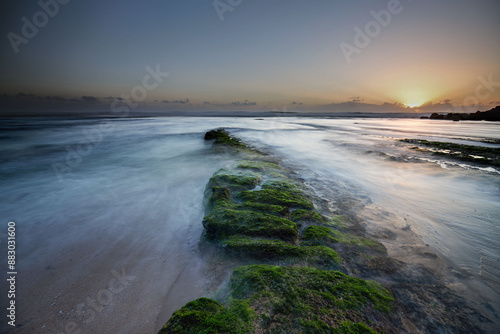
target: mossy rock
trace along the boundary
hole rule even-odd
[[[433,154],[469,162],[500,167],[500,148],[496,147],[490,147],[470,145],[459,144],[447,142],[440,142],[415,139],[399,139],[399,141],[407,143],[430,147]],[[423,150],[418,147],[411,147],[414,149],[421,151]]]
[[[298,228],[297,224],[284,218],[277,217],[273,215],[246,210],[238,210],[216,207],[203,220],[203,225],[209,238],[216,239],[224,238],[238,234],[253,236],[270,237],[279,238],[286,241],[295,241],[298,236]]]
[[[195,334],[202,333],[210,334],[223,333],[253,333],[253,328],[252,323],[255,316],[255,312],[249,308],[249,303],[245,301],[235,300],[231,303],[229,307],[225,307],[216,301],[208,298],[200,298],[190,302],[179,310],[175,312],[169,320],[158,333],[161,334],[182,334],[191,333]]]
[[[303,222],[301,221],[309,222],[322,223],[326,221],[326,219],[317,212],[312,210],[300,209],[296,209],[298,210],[294,210],[291,214],[290,220],[294,221],[295,222]]]
[[[271,214],[280,217],[285,217],[289,216],[289,210],[285,207],[284,206],[268,204],[260,203],[249,202],[247,201],[236,206],[235,208],[239,210],[248,210],[265,213]]]
[[[339,272],[300,267],[281,267],[266,265],[251,265],[236,268],[233,272],[229,284],[231,291],[224,306],[216,301],[206,298],[201,298],[191,302],[175,312],[159,333],[280,333],[337,333],[348,334],[359,333],[374,334],[379,329],[383,331],[389,326],[394,300],[390,292],[376,283],[352,277]]]
[[[207,132],[204,137],[205,140],[215,140],[214,144],[218,145],[222,144],[232,148],[241,149],[249,149],[249,147],[238,139],[230,135],[226,130],[221,128]]]
[[[349,228],[350,227],[349,220],[348,218],[341,215],[335,215],[331,217],[325,222],[325,224],[335,228],[338,230],[345,230]]]
[[[386,323],[392,309],[394,300],[391,293],[377,283],[352,277],[337,271],[329,271],[303,267],[281,267],[266,265],[252,265],[236,268],[233,272],[230,282],[232,290],[232,298],[250,300],[250,309],[259,310],[261,320],[256,319],[255,326],[256,331],[272,333],[357,333],[356,330],[362,333],[374,333],[374,329],[366,325],[370,320],[375,324]]]
[[[211,187],[211,193],[208,197],[207,206],[207,212],[213,211],[212,210],[217,207],[228,208],[234,207],[236,205],[231,199],[231,194],[228,188],[224,187]]]
[[[268,171],[274,171],[283,169],[276,163],[269,162],[250,160],[242,160],[237,166],[237,168],[244,169],[248,169],[257,171],[261,172]]]
[[[221,169],[211,177],[207,185],[206,189],[219,186],[226,187],[232,192],[234,191],[236,192],[245,190],[249,190],[254,188],[258,185],[261,180],[261,177],[256,175],[237,173],[232,172]]]
[[[299,246],[278,240],[260,239],[252,239],[239,236],[236,236],[224,241],[223,244],[227,252],[240,256],[243,256],[266,260],[289,260],[291,263],[304,262],[310,265],[332,268],[337,266],[340,261],[338,254],[330,248],[322,246]]]
[[[270,180],[263,183],[262,185],[262,189],[277,189],[290,191],[299,193],[302,191],[301,190],[298,185],[291,181],[278,175],[274,174],[274,177],[278,176],[278,179],[274,180]]]
[[[314,207],[312,203],[303,195],[299,193],[287,190],[279,189],[261,189],[263,190],[249,191],[243,191],[238,194],[236,198],[245,201],[268,204],[279,205],[284,206],[290,208],[294,208],[313,209]]]
[[[367,248],[379,252],[386,253],[385,247],[374,239],[357,237],[353,235],[341,232],[331,228],[322,226],[310,226],[305,229],[301,239],[304,241],[303,245],[316,245],[318,244],[331,246],[336,243],[341,243],[363,248]]]

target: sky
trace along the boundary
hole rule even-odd
[[[264,110],[338,111],[445,110],[488,109],[500,103],[500,0],[399,0],[370,1],[300,0],[143,0],[100,1],[94,0],[39,0],[0,1],[0,28],[3,35],[0,47],[0,105],[3,111],[20,107],[42,110],[47,107],[68,109],[89,106],[109,108],[114,101],[160,110]]]

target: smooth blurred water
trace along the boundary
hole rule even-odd
[[[72,322],[85,332],[103,329],[124,333],[151,332],[175,310],[188,301],[204,294],[203,261],[197,253],[197,243],[202,232],[203,192],[207,181],[216,170],[231,164],[230,158],[210,153],[210,143],[202,141],[205,131],[224,126],[236,135],[276,156],[295,169],[316,194],[331,202],[333,208],[345,198],[357,198],[359,213],[366,225],[410,230],[465,278],[466,285],[497,307],[500,288],[500,172],[496,169],[460,163],[411,150],[396,138],[414,138],[496,146],[479,142],[486,138],[500,139],[500,124],[483,122],[455,122],[409,119],[368,119],[266,118],[262,120],[247,118],[192,118],[174,117],[105,120],[31,119],[3,119],[0,131],[0,196],[1,202],[0,215],[4,227],[0,232],[0,242],[5,245],[7,221],[15,221],[18,231],[18,257],[19,302],[25,305],[19,315],[20,332],[32,330],[39,332],[63,331],[68,322]],[[112,300],[90,320],[89,298],[97,299],[113,277],[113,270],[123,270],[132,278],[126,288],[112,296]]]
[[[300,170],[307,183],[319,194],[335,203],[344,198],[356,198],[359,202],[359,216],[364,219],[368,229],[410,230],[426,245],[450,265],[444,274],[451,274],[469,290],[469,295],[479,296],[479,303],[488,302],[500,311],[500,169],[456,161],[409,149],[410,145],[396,141],[402,137],[496,147],[500,145],[480,142],[485,139],[500,139],[500,124],[484,122],[457,122],[410,119],[322,119],[288,119],[284,128],[274,120],[268,120],[269,125],[274,123],[274,130],[260,131],[241,129],[239,135],[258,146],[276,153],[295,169]],[[407,245],[396,242],[391,246],[391,255],[405,258]]]

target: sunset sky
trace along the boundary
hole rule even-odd
[[[361,104],[399,103],[411,107],[432,103],[459,105],[473,104],[478,108],[486,109],[500,103],[500,0],[386,0],[382,1],[286,0],[160,0],[84,1],[42,0],[53,16],[38,13],[43,9],[37,1],[21,1],[2,1],[0,11],[1,42],[0,91],[3,100],[21,100],[19,93],[30,94],[31,102],[47,103],[51,100],[108,103],[142,85],[148,66],[170,73],[156,88],[147,91],[147,98],[139,103],[154,108],[182,108],[203,110],[297,108],[303,110],[336,110],[335,106],[349,101]],[[24,31],[33,34],[27,39],[22,29],[27,22],[40,24],[36,34],[25,27]]]

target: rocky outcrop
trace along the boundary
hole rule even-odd
[[[488,165],[498,167],[500,167],[500,148],[468,145],[444,142],[439,142],[415,139],[400,139],[401,142],[417,145],[412,147],[414,150],[429,152],[435,155],[446,157],[457,160],[471,162],[483,165]]]
[[[219,170],[209,181],[205,192],[207,212],[203,222],[209,246],[228,257],[255,264],[236,267],[233,271],[228,285],[217,299],[201,298],[191,302],[175,312],[159,333],[409,333],[418,328],[421,333],[450,332],[482,333],[473,323],[488,320],[482,318],[461,299],[439,284],[439,280],[423,267],[408,265],[387,257],[386,248],[377,241],[362,235],[364,231],[358,226],[351,228],[347,218],[340,216],[327,217],[319,213],[301,183],[297,181],[274,159],[240,141],[219,128],[206,134],[206,140],[214,140],[213,147],[217,152],[222,148],[242,158],[232,169]],[[447,310],[454,305],[460,307],[453,316],[447,315]],[[426,304],[437,300],[440,304]],[[379,280],[383,285],[372,280]]]
[[[494,108],[484,112],[478,111],[474,113],[451,113],[443,114],[433,113],[427,118],[434,119],[441,119],[457,121],[462,120],[475,120],[496,121],[500,121],[500,105]],[[420,117],[424,119],[428,117]]]

